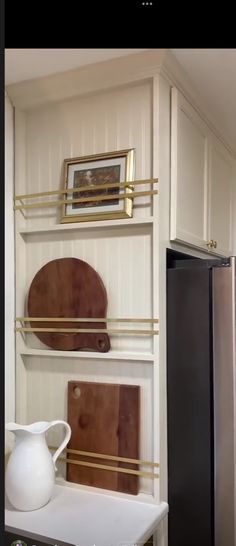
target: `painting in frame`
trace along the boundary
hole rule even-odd
[[[132,208],[133,202],[129,194],[132,194],[133,188],[132,184],[127,187],[118,186],[124,182],[132,182],[134,179],[134,149],[128,149],[119,151],[104,153],[88,156],[64,159],[64,186],[63,188],[66,192],[63,199],[67,201],[63,206],[61,219],[61,223],[115,219],[132,217]]]

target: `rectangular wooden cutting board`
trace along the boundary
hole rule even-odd
[[[67,448],[102,454],[139,459],[140,402],[140,386],[77,381],[69,381],[68,386],[68,422],[71,426],[72,436]],[[67,480],[96,487],[133,494],[137,494],[139,489],[139,476],[114,471],[104,470],[67,463]],[[109,461],[102,459],[68,454],[68,458],[75,460],[88,461],[92,463],[107,465],[117,468],[129,468],[135,470],[140,470],[137,464]]]

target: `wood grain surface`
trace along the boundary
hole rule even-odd
[[[72,436],[67,448],[137,459],[139,458],[140,403],[140,386],[69,381],[68,386],[68,421],[72,430]],[[80,466],[67,463],[67,480],[79,483],[111,490],[137,494],[139,489],[139,477],[123,473]],[[115,467],[122,467],[139,470],[138,465],[78,456],[73,454],[68,454],[68,458],[81,460],[99,464],[104,464]]]
[[[50,261],[41,268],[35,276],[30,287],[28,297],[28,311],[29,317],[90,318],[106,318],[107,304],[107,296],[105,287],[98,273],[86,262],[76,258],[61,258]],[[88,349],[102,352],[106,352],[111,348],[108,333],[65,333],[35,332],[36,336],[44,343],[53,349],[66,350]],[[105,323],[52,322],[31,322],[31,327],[46,328],[83,328],[102,329],[107,327]]]

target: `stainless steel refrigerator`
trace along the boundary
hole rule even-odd
[[[168,421],[168,456],[169,546],[236,546],[235,512],[236,412],[235,346],[236,338],[236,258],[208,260],[195,259],[169,250],[167,270],[167,399]]]

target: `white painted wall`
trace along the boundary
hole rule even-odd
[[[15,420],[15,352],[14,329],[14,224],[13,201],[14,161],[14,136],[13,113],[13,108],[7,95],[5,93],[5,418],[6,422]],[[11,433],[6,438],[6,454],[10,451],[13,440]]]

